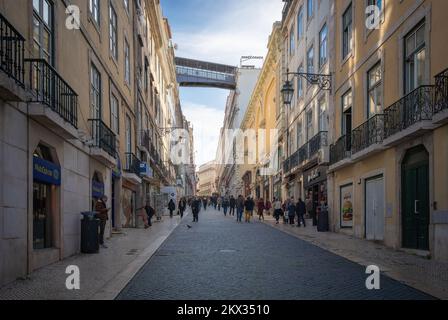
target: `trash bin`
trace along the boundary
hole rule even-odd
[[[81,252],[90,254],[99,252],[99,239],[98,235],[99,223],[99,219],[96,218],[96,212],[82,212],[83,218],[81,221]]]
[[[320,232],[328,232],[329,230],[329,217],[328,208],[326,207],[322,207],[317,217],[317,231]]]

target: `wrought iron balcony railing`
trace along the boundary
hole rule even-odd
[[[352,131],[352,136],[351,140],[352,144],[351,147],[353,154],[363,150],[375,144],[383,142],[384,132],[384,114],[377,114]]]
[[[309,155],[309,145],[307,142],[306,144],[300,147],[297,152],[298,156],[298,160],[299,164],[301,164],[307,160]]]
[[[98,119],[88,119],[92,126],[92,134],[94,146],[102,149],[110,155],[116,159],[116,136],[113,132],[102,120]]]
[[[25,39],[9,22],[0,12],[0,69],[7,74],[10,78],[14,79],[17,84],[23,88],[25,87],[24,81],[25,77],[24,55],[25,51]]]
[[[290,160],[289,158],[287,159],[283,162],[283,170],[284,174],[289,173],[291,167],[290,166]]]
[[[314,156],[324,147],[328,146],[328,132],[326,131],[322,131],[315,135],[314,137],[310,139],[309,144],[309,150],[308,159],[310,159]]]
[[[435,86],[429,85],[425,85],[417,88],[386,109],[384,110],[385,120],[385,139],[421,121],[428,120],[432,120],[434,109],[434,91]]]
[[[446,69],[435,77],[435,97],[434,112],[437,113],[442,111],[446,109],[448,109],[448,69]]]
[[[29,64],[30,88],[33,95],[31,101],[45,104],[58,114],[65,120],[77,128],[78,114],[78,96],[74,90],[66,83],[53,67],[48,64],[44,59],[26,59],[25,62]]]
[[[330,146],[330,164],[332,165],[349,157],[350,149],[350,140],[349,136],[344,135],[337,140],[336,143]]]
[[[132,153],[125,153],[125,166],[124,171],[135,174],[138,176],[140,175],[140,165],[141,161]]]

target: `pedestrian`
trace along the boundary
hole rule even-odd
[[[296,206],[297,217],[298,221],[297,227],[300,227],[302,222],[304,227],[306,227],[305,219],[304,218],[306,211],[306,206],[304,201],[300,198]]]
[[[205,196],[202,200],[202,203],[205,211],[207,208],[207,199]]]
[[[257,206],[259,219],[260,221],[263,220],[264,222],[264,214],[265,206],[263,198],[260,198],[258,201]]]
[[[245,204],[244,197],[241,195],[239,195],[237,201],[236,200],[237,214],[237,222],[242,222],[242,217],[244,209],[244,202]]]
[[[95,204],[96,218],[100,219],[99,226],[99,243],[102,248],[107,248],[107,247],[104,243],[104,236],[105,228],[108,218],[108,213],[110,210],[110,208],[107,208],[107,200],[108,200],[107,196],[103,195]]]
[[[224,214],[225,217],[227,214],[228,209],[230,205],[230,200],[227,195],[223,199],[222,205]]]
[[[274,216],[276,220],[276,224],[279,224],[280,215],[281,216],[283,215],[282,210],[282,204],[279,198],[274,198],[273,206],[274,212]]]
[[[222,210],[221,209],[222,203],[222,198],[220,195],[217,199],[217,203],[218,211]]]
[[[294,224],[294,220],[296,213],[296,209],[293,196],[291,198],[288,205],[288,217],[289,223],[292,227]]]
[[[288,217],[289,219],[288,211],[289,203],[289,199],[285,200],[282,206],[283,218],[283,222],[284,224],[288,224]]]
[[[265,205],[265,211],[268,216],[270,216],[271,212],[272,204],[267,198]]]
[[[310,216],[313,220],[313,226],[316,226],[317,224],[316,218],[315,216],[314,207],[311,195],[309,194],[307,198],[305,203],[306,205],[306,209],[308,216]]]
[[[151,220],[152,218],[155,214],[155,209],[151,206],[149,201],[147,201],[145,206],[144,208],[147,216],[148,226],[150,227],[152,226],[152,222]]]
[[[179,211],[181,218],[182,220],[184,212],[186,209],[187,204],[185,199],[183,196],[180,200],[178,205]]]
[[[230,216],[234,216],[235,214],[236,200],[234,196],[232,194],[229,201],[230,208],[229,215]]]
[[[168,202],[168,207],[170,214],[170,218],[173,218],[173,212],[175,211],[176,207],[175,203],[174,203],[173,199],[170,199],[169,204]]]
[[[195,198],[192,202],[192,208],[193,218],[193,222],[198,222],[199,211],[200,211],[201,206],[201,202],[202,202],[199,198]]]
[[[253,216],[253,212],[255,204],[251,197],[249,195],[246,200],[244,204],[245,212],[245,221],[246,223],[250,223],[251,217]]]

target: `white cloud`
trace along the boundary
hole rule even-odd
[[[178,44],[179,48],[177,55],[200,59],[208,61],[237,65],[241,56],[246,55],[265,55],[267,51],[267,46],[268,38],[272,30],[273,23],[281,19],[281,15],[283,3],[279,0],[269,0],[247,1],[237,1],[228,12],[220,12],[203,30],[193,33],[187,33],[179,30],[174,33],[174,41]]]
[[[183,104],[183,111],[187,119],[192,123],[194,131],[194,143],[196,152],[195,157],[196,166],[199,166],[207,162],[215,159],[220,132],[220,128],[222,127],[224,115],[224,111],[203,105],[196,104],[185,101]]]

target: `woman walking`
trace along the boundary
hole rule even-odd
[[[265,207],[263,198],[260,198],[258,201],[257,206],[259,219],[260,221],[263,220],[264,222],[264,213]]]
[[[282,215],[282,205],[281,201],[278,198],[274,198],[273,206],[274,212],[274,216],[276,220],[276,224],[279,224],[279,220],[281,215]]]

